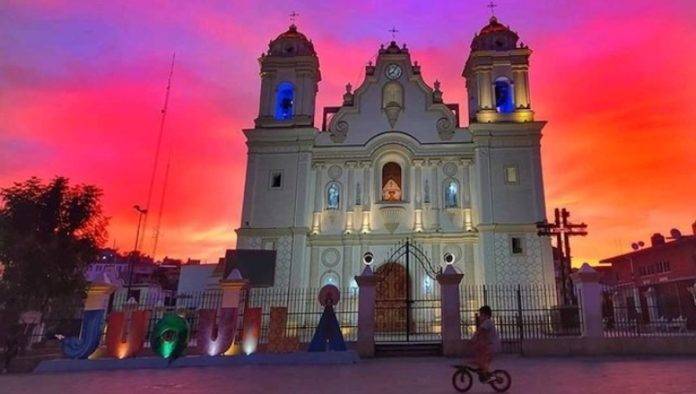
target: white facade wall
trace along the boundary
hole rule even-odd
[[[242,219],[238,234],[238,248],[277,249],[275,285],[281,287],[317,287],[329,283],[342,287],[354,286],[353,276],[360,273],[362,255],[369,250],[374,254],[376,266],[386,262],[396,243],[407,238],[417,241],[434,264],[441,264],[443,253],[450,252],[456,255],[455,267],[466,275],[463,284],[554,284],[550,240],[536,236],[536,223],[546,218],[540,155],[541,121],[473,123],[465,129],[457,126],[455,112],[439,100],[441,92],[426,85],[406,50],[391,46],[381,51],[374,66],[367,66],[365,80],[331,119],[325,132],[309,127],[261,127],[245,130],[249,152]],[[391,161],[401,167],[401,201],[382,201],[382,167]],[[399,83],[404,94],[395,109],[386,107],[383,99],[384,85]],[[446,207],[445,188],[452,180],[458,185],[457,206]],[[326,192],[332,183],[340,189],[339,205],[334,209],[329,206]],[[508,64],[476,76],[490,78],[503,73],[514,77]],[[385,75],[387,68],[396,66],[403,72],[393,81]],[[282,175],[282,186],[273,187],[273,173]],[[509,182],[507,168],[515,168],[515,182]],[[514,253],[511,246],[514,237],[522,252]],[[525,108],[527,118],[531,111]]]

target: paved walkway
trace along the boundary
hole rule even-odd
[[[0,393],[102,393],[106,394],[117,393],[137,394],[144,393],[303,393],[376,393],[380,394],[401,393],[455,393],[450,384],[451,370],[449,366],[453,360],[437,358],[381,359],[363,361],[355,366],[246,366],[76,373],[8,375],[0,376]],[[528,358],[506,357],[496,361],[496,367],[507,369],[512,374],[513,384],[510,393],[696,393],[696,358]],[[492,388],[475,383],[471,393],[492,393]]]

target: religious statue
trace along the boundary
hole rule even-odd
[[[402,194],[401,189],[397,183],[393,179],[389,179],[386,183],[382,189],[383,195],[382,199],[385,201],[401,201]]]

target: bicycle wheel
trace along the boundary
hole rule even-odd
[[[473,380],[472,376],[470,372],[464,369],[459,369],[452,375],[452,383],[455,389],[460,392],[465,392],[469,390],[472,386]]]
[[[491,373],[495,380],[489,383],[495,391],[500,392],[505,392],[510,388],[511,384],[511,377],[507,371],[503,370],[495,370]]]

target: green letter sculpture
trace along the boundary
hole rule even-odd
[[[154,352],[164,358],[173,359],[179,357],[187,349],[189,338],[189,325],[187,321],[179,315],[172,313],[167,313],[157,322],[152,332],[150,340],[151,346]]]

